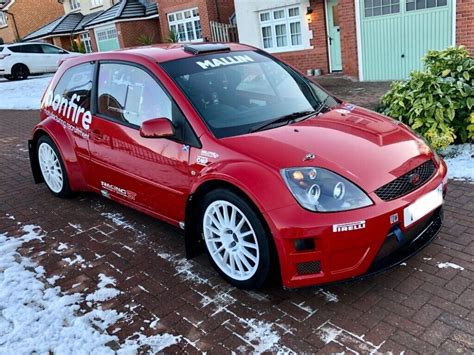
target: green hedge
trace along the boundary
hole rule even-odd
[[[474,138],[474,58],[470,57],[468,52],[462,45],[441,51],[431,51],[423,58],[425,70],[412,72],[408,81],[396,81],[392,83],[391,90],[382,97],[382,112],[387,115],[403,122],[425,137],[434,149],[443,148],[453,143],[464,143],[468,140]]]

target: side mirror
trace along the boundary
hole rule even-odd
[[[140,128],[140,135],[145,138],[166,138],[174,136],[175,132],[172,122],[168,119],[163,117],[161,118],[157,118],[148,120],[143,122]]]
[[[62,54],[67,54],[70,53],[65,50],[60,50],[59,53]]]

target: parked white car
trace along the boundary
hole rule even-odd
[[[43,43],[18,43],[10,44],[0,45],[0,76],[4,76],[7,80],[21,80],[25,79],[32,74],[38,74],[54,72],[56,71],[61,61],[70,57],[81,55],[80,53],[74,53],[52,45]]]

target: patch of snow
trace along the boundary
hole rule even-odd
[[[62,277],[58,275],[54,275],[51,277],[46,279],[49,284],[54,286],[57,280],[61,279]]]
[[[144,346],[148,346],[152,353],[156,353],[160,352],[164,349],[179,342],[182,336],[175,336],[167,333],[159,335],[151,336],[146,336],[136,332],[133,336],[126,340],[119,351],[117,352],[119,355],[124,354],[135,354],[140,347]]]
[[[466,180],[474,183],[474,146],[470,144],[466,143],[461,145],[454,145],[450,146],[441,152],[442,156],[446,156],[445,161],[448,167],[448,177],[452,179],[459,180]]]
[[[356,354],[363,353],[371,353],[369,354],[379,353],[379,350],[385,342],[384,341],[377,345],[365,339],[364,335],[360,336],[333,324],[329,321],[326,322],[316,329],[316,333],[325,344],[333,342],[343,347],[348,351]]]
[[[50,82],[52,77],[50,76],[44,76],[40,77],[32,77],[27,80],[9,82],[5,81],[0,81],[0,109],[29,110],[35,110],[39,109],[42,96]]]
[[[99,352],[104,353],[113,353],[105,344],[116,339],[106,334],[101,333],[92,327],[87,317],[75,315],[81,298],[80,294],[68,295],[61,295],[59,287],[49,288],[40,280],[44,278],[44,270],[38,267],[33,268],[34,264],[31,260],[18,254],[17,249],[24,243],[34,239],[41,239],[42,235],[37,227],[29,225],[22,228],[23,236],[16,237],[0,233],[0,307],[2,311],[0,317],[0,343],[4,353],[16,353],[21,349],[21,353],[72,353],[79,349],[85,353]],[[109,311],[101,311],[93,317],[105,318],[109,317]]]
[[[157,317],[156,316],[154,320],[150,322],[149,327],[152,329],[156,329],[157,326],[160,320],[161,319]]]
[[[326,302],[331,303],[335,303],[339,302],[338,296],[335,294],[329,291],[323,289],[319,289],[314,293],[317,295],[321,295],[325,298]]]
[[[80,224],[76,224],[68,222],[68,225],[74,229],[79,233],[83,232],[82,227]]]
[[[78,263],[83,264],[81,263],[85,262],[84,258],[80,255],[76,254],[73,255],[75,256],[74,260],[69,257],[63,259],[63,261],[67,263],[70,266],[72,266]]]
[[[101,273],[99,277],[98,289],[93,293],[86,296],[86,301],[93,302],[103,302],[113,298],[120,294],[120,291],[114,288],[113,286],[116,286],[116,280]]]
[[[81,353],[113,354],[115,353],[107,344],[118,341],[118,337],[107,334],[106,329],[121,319],[127,319],[127,315],[119,313],[115,310],[103,310],[99,307],[88,312],[79,308],[84,298],[83,294],[63,295],[59,287],[50,288],[41,281],[45,279],[45,269],[26,257],[21,256],[17,251],[24,243],[35,239],[42,240],[44,235],[39,226],[26,225],[20,228],[21,236],[0,235],[0,341],[2,353],[17,353],[21,348],[21,353],[56,353],[61,354],[76,353],[79,348]],[[149,336],[137,333],[121,344],[120,354],[137,353],[140,347],[148,345],[153,352],[158,352],[178,342],[182,337],[168,334]],[[116,280],[100,273],[99,289],[115,290],[106,286],[116,286]],[[55,275],[47,279],[48,283],[53,284],[62,277]],[[149,324],[154,330],[159,320],[156,315],[154,320]]]
[[[261,321],[256,319],[241,319],[241,323],[245,326],[250,328],[247,332],[242,338],[248,345],[252,347],[252,353],[260,354],[266,351],[277,350],[276,348],[280,340],[279,334],[273,329],[271,324],[266,322]],[[246,348],[242,346],[237,349],[243,353],[247,353]],[[240,337],[237,333],[236,335]]]
[[[461,266],[453,263],[447,262],[443,263],[439,263],[437,264],[438,268],[442,269],[447,268],[451,268],[463,271],[464,269],[465,268]]]
[[[68,249],[69,247],[67,243],[64,243],[60,242],[59,246],[57,248],[58,251],[60,251]]]

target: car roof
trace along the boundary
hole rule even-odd
[[[107,54],[118,53],[122,53],[130,55],[144,56],[150,58],[159,63],[185,58],[193,57],[200,54],[194,54],[190,51],[184,48],[190,44],[178,43],[180,44],[174,43],[170,44],[160,44],[142,47],[129,48],[115,51],[92,53],[81,57],[85,61],[94,59],[101,60],[107,59]],[[202,54],[225,53],[249,50],[253,51],[257,50],[256,48],[251,46],[233,43],[225,43],[222,47],[226,46],[226,50],[222,51],[211,51],[202,53]],[[192,44],[192,47],[197,48],[200,46],[205,46],[213,43],[206,42],[208,43],[196,44]]]
[[[48,44],[50,43],[40,42],[20,42],[16,43],[12,43],[4,44],[1,46],[9,47],[25,45],[36,44]]]

